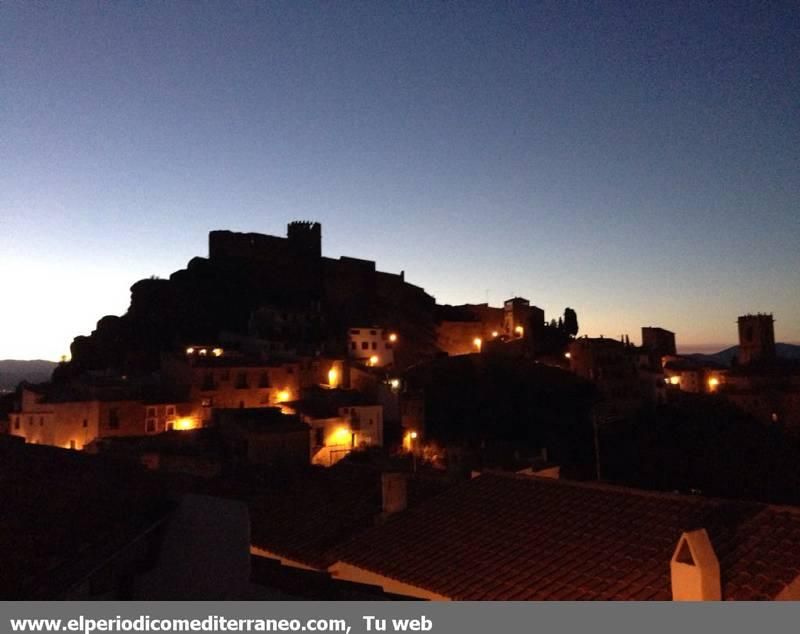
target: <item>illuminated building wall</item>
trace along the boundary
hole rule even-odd
[[[348,332],[348,353],[349,357],[370,366],[379,367],[386,367],[394,364],[394,349],[398,342],[398,335],[383,328],[373,326],[371,327],[358,327],[350,328]]]

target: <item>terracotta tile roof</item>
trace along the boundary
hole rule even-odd
[[[290,481],[285,481],[270,489],[262,489],[247,499],[251,517],[251,544],[280,556],[317,568],[323,568],[330,564],[328,551],[374,525],[382,506],[380,470],[368,466],[340,463],[329,469],[312,468]],[[409,483],[409,507],[431,497],[443,489],[439,482],[415,480]]]
[[[334,550],[329,557],[458,600],[670,600],[670,560],[682,532],[702,527],[707,529],[721,565],[723,599],[772,599],[800,574],[800,511],[756,504],[640,491],[603,485],[570,482],[515,475],[487,474],[462,484],[362,534],[356,539]]]

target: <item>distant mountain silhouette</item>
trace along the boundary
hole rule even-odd
[[[56,367],[57,363],[51,361],[41,360],[0,360],[0,391],[14,390],[22,380],[34,383],[49,380],[54,368]]]
[[[697,353],[686,355],[685,356],[702,361],[709,361],[727,366],[731,365],[732,361],[736,356],[738,352],[738,346],[733,346],[716,353],[710,354],[705,354]],[[780,358],[796,360],[800,360],[800,345],[781,343],[776,343],[776,354]]]

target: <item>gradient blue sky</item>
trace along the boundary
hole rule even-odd
[[[577,310],[583,334],[638,337],[641,325],[661,325],[675,331],[684,350],[735,343],[735,316],[748,311],[774,311],[778,340],[800,342],[800,10],[797,3],[614,2],[474,3],[432,2],[9,2],[0,4],[0,272],[3,288],[0,316],[0,358],[55,358],[66,352],[73,336],[90,332],[99,316],[125,312],[132,282],[152,274],[166,276],[206,250],[207,231],[217,228],[282,234],[289,219],[321,220],[324,253],[375,259],[382,270],[401,271],[443,303],[499,301],[522,294],[554,317],[569,305]]]

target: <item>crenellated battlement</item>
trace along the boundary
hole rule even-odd
[[[288,224],[286,238],[257,233],[242,233],[223,230],[209,232],[209,258],[213,259],[233,257],[252,259],[267,259],[289,257],[298,255],[314,257],[321,257],[321,223],[308,221],[295,221]]]

